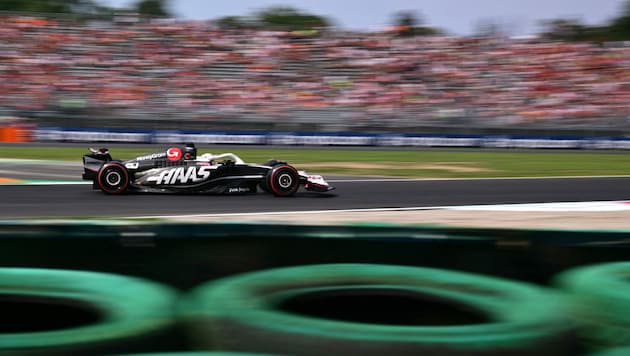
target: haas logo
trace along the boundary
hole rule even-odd
[[[153,182],[156,184],[184,184],[200,182],[207,179],[211,174],[212,168],[208,166],[202,166],[200,167],[181,167],[163,170],[157,175],[151,176],[147,178],[147,182]]]
[[[182,151],[178,148],[174,147],[167,149],[167,158],[172,161],[176,161],[180,160],[182,156]]]

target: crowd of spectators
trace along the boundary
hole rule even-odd
[[[520,125],[534,122],[577,123],[625,122],[630,115],[630,46],[586,43],[559,43],[533,37],[523,38],[430,36],[400,37],[393,33],[352,33],[335,31],[309,32],[268,31],[251,29],[221,30],[210,22],[172,21],[150,22],[136,20],[77,22],[73,20],[55,20],[4,14],[0,31],[0,109],[5,111],[62,113],[67,112],[115,113],[122,117],[144,117],[197,120],[228,117],[255,117],[291,120],[306,112],[317,113],[332,120],[376,120],[394,125],[402,121],[419,125],[425,122],[474,122],[499,125]]]

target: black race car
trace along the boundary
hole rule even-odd
[[[258,187],[265,191],[281,197],[294,195],[301,184],[307,191],[326,192],[334,189],[320,175],[310,175],[293,167],[285,162],[271,160],[262,164],[248,164],[233,153],[215,154],[207,153],[197,156],[197,150],[193,144],[186,144],[182,146],[174,146],[162,151],[137,157],[126,161],[112,159],[108,149],[90,149],[90,153],[83,156],[84,173],[81,178],[93,181],[93,189],[99,189],[107,194],[122,194],[126,192],[191,193],[239,194],[257,192]]]

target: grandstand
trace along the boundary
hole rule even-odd
[[[288,130],[409,132],[495,132],[527,130],[542,133],[595,133],[607,135],[626,135],[630,133],[630,48],[623,45],[554,42],[538,38],[457,37],[439,36],[397,37],[395,33],[354,33],[335,31],[300,33],[246,29],[224,31],[210,22],[175,21],[141,22],[76,21],[69,19],[53,20],[5,13],[0,30],[0,115],[31,117],[41,124],[102,127],[105,119],[110,127],[140,127],[208,129]]]

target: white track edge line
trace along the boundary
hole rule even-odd
[[[630,175],[616,176],[563,176],[541,177],[501,177],[479,178],[394,178],[372,179],[340,179],[326,180],[330,183],[360,183],[364,182],[368,183],[373,182],[379,183],[386,182],[408,182],[431,181],[469,181],[492,180],[535,180],[558,179],[578,179],[601,178],[630,178]],[[6,183],[0,183],[0,186],[36,185],[85,185],[92,184],[91,182],[75,181],[47,181],[43,180],[40,182],[28,182]]]
[[[227,213],[199,214],[161,215],[153,215],[129,217],[127,219],[139,219],[162,218],[168,219],[177,218],[203,218],[212,217],[263,216],[286,215],[302,215],[332,213],[375,212],[394,212],[434,210],[471,211],[498,211],[531,212],[548,212],[552,211],[559,212],[584,211],[601,212],[612,211],[625,211],[630,210],[630,205],[626,205],[627,201],[593,201],[591,202],[573,202],[545,203],[501,204],[450,206],[435,206],[413,207],[387,208],[369,208],[318,210],[294,211],[257,212]],[[553,209],[555,207],[571,207],[573,204],[579,208],[575,210],[567,209]],[[616,203],[619,204],[618,208],[612,209],[606,209],[606,207],[614,207]],[[553,208],[551,209],[541,209],[545,206]],[[593,206],[590,208],[580,206],[587,206],[589,205]],[[519,209],[509,209],[511,208],[521,208]]]
[[[139,219],[162,218],[201,217],[199,218],[208,217],[221,217],[244,216],[261,216],[282,215],[286,214],[297,215],[320,214],[325,213],[363,212],[377,212],[400,211],[434,210],[449,208],[447,207],[436,206],[434,207],[417,207],[395,208],[367,208],[363,209],[359,208],[355,209],[309,210],[303,211],[285,211],[263,212],[224,213],[206,214],[193,214],[171,215],[153,215],[129,217],[129,219]]]
[[[41,180],[43,181],[38,181],[28,182],[30,181],[22,182],[16,182],[0,183],[0,187],[5,186],[40,186],[63,185],[91,185],[93,182],[75,181],[47,181]]]
[[[342,183],[346,182],[350,183],[367,182],[404,182],[427,181],[461,181],[492,180],[534,180],[557,179],[577,179],[600,178],[630,178],[630,175],[603,175],[599,176],[560,176],[538,177],[534,176],[514,177],[492,177],[470,178],[378,178],[372,179],[368,178],[348,179],[327,179],[328,182],[333,183]]]

